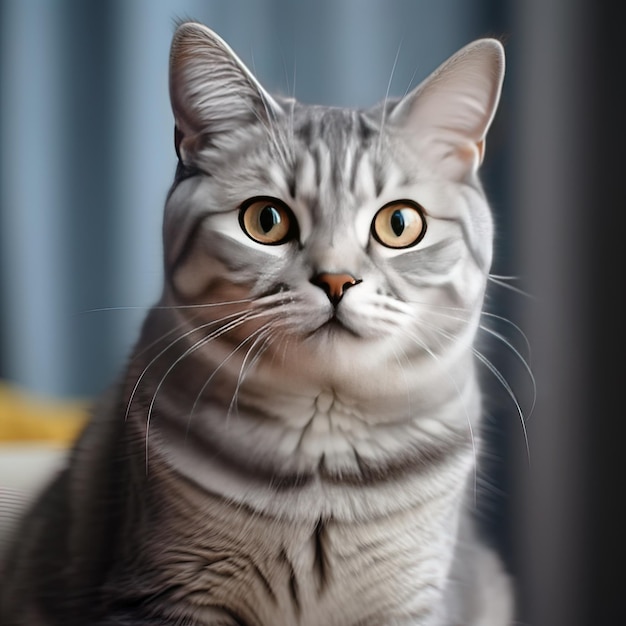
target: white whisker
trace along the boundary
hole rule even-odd
[[[74,314],[75,315],[79,315],[98,312],[120,311],[143,310],[174,310],[197,309],[204,309],[252,302],[250,298],[245,299],[210,303],[183,305],[174,305],[162,306],[158,305],[152,306],[118,306],[87,309]]]
[[[387,106],[392,82],[397,66],[402,45],[402,39],[400,39],[392,67],[383,103],[381,123],[380,129],[378,135],[376,150],[376,154],[377,158],[380,158],[380,152],[382,145],[382,139],[384,132],[387,119]]]
[[[275,114],[261,91],[259,93],[265,112],[264,118],[253,104],[244,99],[244,102],[246,106],[264,129],[270,142],[274,147],[277,156],[287,170],[291,169],[291,164],[294,158],[292,150],[292,145],[284,139],[279,127],[274,122]]]
[[[224,326],[222,326],[214,332],[199,340],[187,349],[178,357],[174,361],[168,368],[161,378],[154,391],[148,409],[146,420],[145,451],[146,461],[146,474],[148,470],[148,456],[149,430],[151,418],[156,398],[166,379],[176,366],[184,359],[218,337],[242,325],[247,322],[267,314],[266,312],[253,314],[247,311],[241,318]],[[203,327],[199,327],[185,334],[196,332]]]
[[[235,318],[239,316],[246,315],[247,311],[234,313],[218,320],[211,321],[189,330],[171,342],[153,358],[144,368],[136,381],[128,400],[125,416],[125,420],[127,420],[135,394],[142,380],[152,365],[177,343],[183,340],[192,334],[213,326],[223,323],[225,320]],[[220,327],[219,332],[222,332],[224,327]],[[224,328],[228,329],[231,322]]]
[[[530,464],[530,451],[524,413],[518,400],[513,390],[506,379],[494,364],[483,354],[473,346],[471,346],[472,353],[493,375],[507,393],[514,405],[518,414],[523,432],[527,457]],[[430,328],[452,342],[456,340],[454,336],[442,329],[432,324],[424,323]]]
[[[486,277],[490,282],[503,288],[508,289],[525,297],[529,298],[534,299],[534,296],[517,287],[506,283],[505,280],[508,277],[501,277],[494,275],[490,274]]]
[[[479,328],[505,344],[519,360],[530,379],[533,391],[533,396],[532,407],[529,412],[529,416],[533,412],[536,401],[536,381],[530,364],[531,356],[531,348],[530,343],[526,335],[520,327],[506,317],[485,311],[481,311],[481,315],[504,323],[513,328],[521,337],[525,345],[525,348],[528,353],[528,357],[524,357],[520,351],[514,346],[511,340],[504,335],[494,330],[483,324],[479,324]],[[463,322],[469,321],[469,317],[453,315],[451,313],[461,312],[466,313],[469,309],[412,301],[421,306],[436,309],[439,316]]]
[[[210,322],[197,327],[195,327],[188,331],[171,342],[154,357],[150,361],[143,369],[136,381],[130,394],[125,413],[125,421],[128,419],[132,403],[138,388],[142,380],[153,364],[177,343],[181,341],[193,333],[220,322]],[[173,329],[172,329],[150,344],[150,346],[154,346],[166,337],[182,327],[187,326],[186,322]],[[141,352],[145,352],[148,348],[144,348]]]
[[[481,325],[480,328],[503,343],[506,347],[510,349],[520,362],[525,370],[531,382],[533,396],[531,405],[526,420],[528,420],[534,411],[537,396],[536,381],[532,370],[529,363],[526,360],[510,341],[503,335],[485,326]]]
[[[192,419],[198,404],[207,387],[225,364],[236,354],[238,350],[250,340],[250,338],[259,332],[268,327],[268,324],[266,324],[240,342],[219,364],[213,371],[203,384],[196,396],[189,415],[186,430],[186,438],[187,438],[190,430]]]
[[[264,342],[261,350],[265,349],[267,337],[272,333],[271,324],[267,324],[250,335],[247,340],[254,338],[252,344],[248,350],[241,364],[239,373],[233,396],[228,408],[226,418],[227,423],[232,411],[238,412],[237,405],[238,394],[246,374],[254,365],[260,356],[258,351],[249,364],[247,362],[251,353],[261,340]]]
[[[510,326],[517,332],[518,332],[525,344],[525,347],[528,354],[527,360],[529,361],[531,360],[531,353],[532,351],[529,339],[522,329],[516,324],[507,318],[487,311],[482,311],[481,315],[503,322]]]

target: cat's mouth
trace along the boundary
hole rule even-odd
[[[342,334],[348,334],[354,337],[360,338],[362,336],[357,331],[340,320],[335,311],[329,319],[312,332],[310,336],[320,333],[324,333],[330,336],[338,336]]]

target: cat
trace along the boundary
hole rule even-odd
[[[305,105],[290,97],[270,95],[219,35],[195,21],[177,25],[170,52],[170,90],[178,167],[166,201],[163,230],[165,275],[161,299],[149,312],[120,381],[98,402],[66,465],[25,517],[5,559],[0,614],[2,624],[54,625],[439,626],[504,626],[514,619],[512,580],[494,551],[480,540],[471,517],[480,437],[481,403],[474,348],[492,256],[493,220],[479,177],[487,133],[497,108],[504,75],[504,47],[495,39],[477,39],[456,53],[407,95],[364,110]]]

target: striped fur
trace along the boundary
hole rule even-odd
[[[473,488],[482,407],[472,353],[491,259],[493,220],[478,177],[485,137],[497,105],[503,70],[502,46],[493,40],[480,40],[464,48],[405,98],[363,111],[308,106],[268,94],[222,40],[200,24],[186,23],[178,27],[172,46],[170,84],[179,167],[164,210],[165,280],[162,298],[150,312],[120,385],[103,400],[74,450],[69,465],[27,517],[6,562],[2,624],[244,624],[248,626],[466,625],[503,626],[512,620],[509,582],[494,554],[476,540],[464,501]],[[419,208],[426,226],[415,246],[391,248],[373,225],[380,209],[399,201]],[[242,215],[249,198],[270,198],[291,223],[286,241],[271,245],[254,240]]]

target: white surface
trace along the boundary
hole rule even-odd
[[[38,490],[56,471],[62,467],[67,454],[67,448],[60,446],[55,446],[48,444],[39,444],[35,443],[29,444],[19,443],[21,444],[0,444],[0,489],[8,488],[32,492]]]
[[[41,444],[21,444],[0,444],[0,554],[5,547],[8,535],[19,521],[21,515],[26,507],[33,501],[43,488],[63,466],[67,455],[67,448]]]

